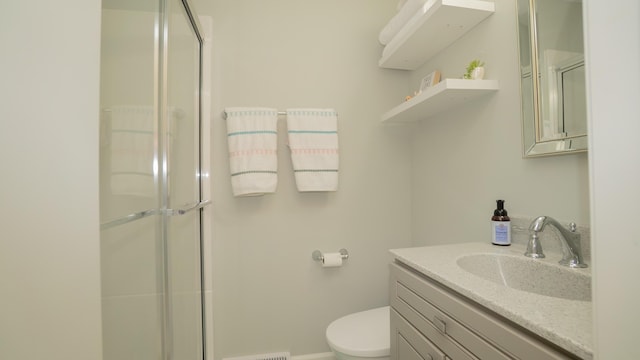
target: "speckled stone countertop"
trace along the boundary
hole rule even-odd
[[[487,308],[503,316],[564,349],[584,359],[592,359],[592,303],[587,301],[567,300],[513,289],[484,279],[466,271],[457,265],[457,260],[466,255],[482,253],[487,254],[500,254],[521,256],[527,261],[541,261],[556,266],[561,254],[546,252],[547,257],[543,259],[531,259],[524,257],[525,246],[518,244],[507,247],[502,247],[479,242],[472,243],[431,246],[390,250],[395,259]],[[566,270],[582,272],[590,277],[590,268],[582,269],[570,269]]]

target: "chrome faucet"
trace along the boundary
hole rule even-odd
[[[524,255],[533,258],[545,258],[540,242],[538,234],[543,231],[547,224],[552,225],[560,231],[560,239],[562,247],[563,257],[558,263],[562,265],[574,268],[583,268],[587,267],[583,260],[581,251],[580,234],[576,232],[576,223],[569,224],[569,230],[554,219],[547,216],[540,216],[531,222],[529,229],[531,232],[531,236],[527,246],[527,249]]]

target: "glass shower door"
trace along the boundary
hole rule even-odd
[[[103,310],[103,356],[105,360],[134,360],[204,359],[202,293],[202,228],[201,209],[207,203],[202,201],[200,180],[201,154],[200,96],[201,78],[201,38],[185,2],[174,0],[141,0],[131,1],[103,0],[101,66],[101,137],[100,150],[101,257]]]
[[[164,287],[163,280],[163,249],[159,213],[161,206],[157,168],[158,138],[158,76],[154,66],[158,61],[159,1],[124,2],[105,0],[102,6],[101,71],[100,184],[102,318],[103,322],[103,359],[108,360],[163,360]]]
[[[202,285],[201,280],[202,266],[201,247],[202,220],[200,208],[208,203],[202,199],[200,175],[201,163],[200,84],[201,62],[201,39],[196,27],[181,0],[168,0],[167,5],[167,13],[168,31],[165,54],[166,64],[166,99],[168,119],[165,130],[166,157],[166,203],[169,210],[166,226],[168,252],[167,265],[168,286],[170,298],[167,302],[171,313],[171,332],[168,337],[171,344],[173,359],[195,359],[202,356],[203,350],[202,334],[203,330]]]

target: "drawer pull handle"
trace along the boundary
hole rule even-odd
[[[433,317],[433,322],[435,326],[442,334],[446,334],[446,322],[438,317],[436,316]]]

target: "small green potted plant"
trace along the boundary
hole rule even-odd
[[[473,59],[468,65],[466,69],[466,73],[463,76],[464,79],[471,79],[478,80],[483,79],[484,75],[484,64],[485,63],[480,60],[476,59]]]

